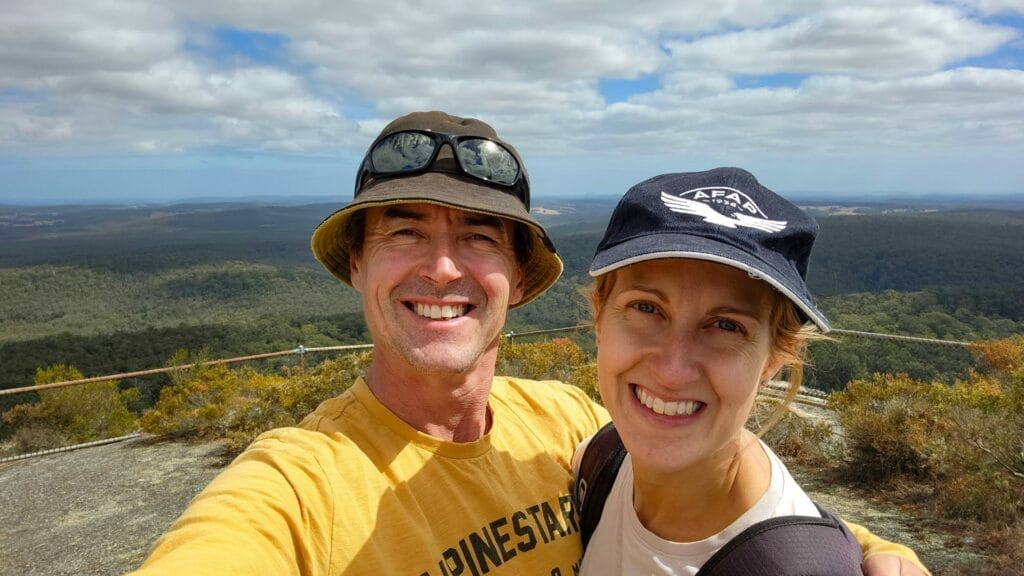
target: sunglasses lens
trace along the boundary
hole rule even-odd
[[[519,164],[509,150],[494,142],[482,139],[471,138],[462,140],[458,143],[457,150],[458,158],[464,170],[468,173],[476,177],[503,185],[510,186],[515,183],[519,174]]]
[[[412,132],[400,132],[386,138],[375,145],[370,154],[373,169],[380,173],[391,173],[418,170],[427,166],[433,155],[436,145],[435,140],[428,135]]]

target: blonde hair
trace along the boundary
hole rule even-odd
[[[784,416],[790,404],[797,394],[802,383],[807,346],[811,340],[828,339],[813,323],[802,318],[796,305],[779,291],[772,289],[773,299],[769,320],[772,330],[770,355],[783,360],[782,371],[786,371],[789,384],[784,397],[756,432],[758,436],[763,436]],[[600,318],[604,305],[612,291],[619,268],[597,277],[589,290],[589,299],[595,324]]]

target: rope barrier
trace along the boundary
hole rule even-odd
[[[209,366],[269,358],[293,354],[301,355],[308,352],[336,351],[372,348],[372,344],[330,346],[322,347],[308,347],[300,346],[294,349],[225,359],[221,359],[154,369],[91,377],[68,381],[0,390],[0,396],[42,390],[66,387],[100,381],[115,380],[152,375],[202,366]]]
[[[225,359],[221,359],[169,367],[85,378],[76,380],[15,388],[0,389],[0,396],[57,388],[108,380],[115,380],[152,375],[201,366],[208,366],[269,358],[293,354],[304,355],[305,353],[367,349],[372,349],[372,344],[347,345],[314,347],[306,347],[301,345],[294,349]],[[971,342],[952,341],[928,338],[842,329],[832,329],[831,333],[847,335],[952,346],[971,347]],[[588,323],[573,326],[539,330],[518,333],[510,331],[502,335],[510,340],[520,337],[576,331],[593,328],[593,324]]]
[[[70,451],[82,448],[98,446],[127,440],[139,437],[144,434],[137,432],[130,434],[117,437],[104,439],[73,445],[50,449],[7,457],[0,458],[0,463],[9,462],[44,455]]]
[[[515,337],[528,336],[543,334],[577,331],[583,329],[589,329],[593,328],[593,324],[581,324],[575,326],[541,330],[518,333],[511,331],[507,332],[503,336],[513,341]]]
[[[829,333],[843,334],[884,339],[908,341],[942,345],[969,347],[972,345],[970,342],[952,341],[928,338],[878,333],[862,331],[842,329],[832,329]]]

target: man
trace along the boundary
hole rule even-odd
[[[529,182],[519,154],[483,122],[428,111],[401,117],[384,128],[359,168],[353,201],[326,219],[312,236],[313,253],[328,270],[361,293],[365,318],[375,345],[370,369],[345,393],[322,404],[297,427],[271,431],[261,436],[200,494],[156,546],[139,574],[410,574],[415,575],[570,574],[578,569],[581,552],[577,521],[570,497],[570,457],[576,445],[607,419],[607,413],[575,388],[558,382],[537,382],[494,376],[499,335],[509,309],[526,304],[552,286],[563,266],[543,228],[529,216]],[[882,555],[883,560],[914,566],[898,556]],[[897,548],[908,559],[914,553]]]

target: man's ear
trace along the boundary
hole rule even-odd
[[[362,294],[365,284],[361,256],[362,255],[352,251],[349,256],[350,276],[350,280],[353,288]]]
[[[522,266],[517,263],[514,280],[511,287],[509,301],[509,305],[510,307],[519,303],[523,298],[525,291],[525,273]]]

